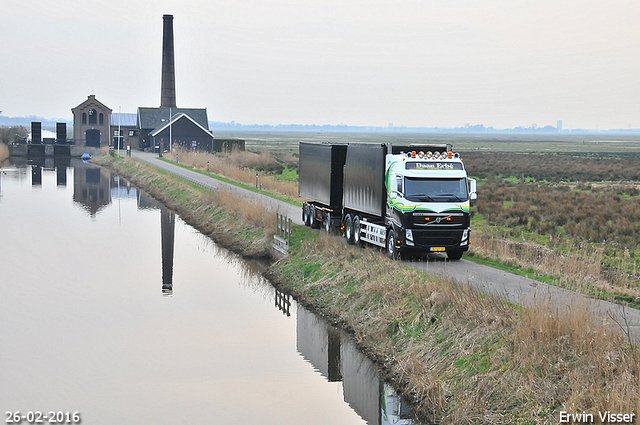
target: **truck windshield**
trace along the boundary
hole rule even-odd
[[[430,179],[418,178],[414,178],[406,177],[404,190],[406,199],[415,202],[441,202],[464,201],[468,200],[468,195],[466,179],[464,178]]]

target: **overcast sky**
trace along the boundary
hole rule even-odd
[[[137,106],[160,106],[162,14],[173,14],[176,64],[176,94],[178,107],[207,107],[210,120],[257,124],[328,124],[451,127],[471,123],[499,128],[554,125],[562,119],[565,128],[640,128],[640,1],[564,0],[365,0],[245,0],[167,1],[163,0],[21,1],[2,0],[0,19],[0,108],[3,115],[72,119],[71,110],[92,93],[115,112],[136,112]]]

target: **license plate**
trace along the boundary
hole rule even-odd
[[[435,251],[440,252],[445,251],[445,247],[432,247],[431,246],[430,251]]]

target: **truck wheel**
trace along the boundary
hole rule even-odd
[[[319,226],[316,215],[317,214],[316,210],[314,206],[310,206],[310,210],[309,212],[310,216],[310,220],[309,220],[311,229],[312,228],[318,228]]]
[[[354,243],[353,238],[353,224],[352,217],[349,213],[346,217],[345,222],[345,237],[348,244],[351,245]]]
[[[355,216],[353,220],[353,244],[356,245],[360,245],[361,241],[360,235],[361,227],[360,222],[360,218],[359,216]]]
[[[330,233],[331,231],[331,214],[329,213],[327,213],[325,220],[325,229],[326,233]]]
[[[386,240],[386,252],[388,257],[392,259],[397,259],[399,256],[399,251],[396,245],[396,239],[395,232],[393,228],[388,230]]]
[[[309,206],[306,204],[304,204],[302,210],[302,220],[305,226],[309,226],[310,225],[309,220]]]
[[[458,249],[454,250],[447,251],[447,256],[450,261],[454,261],[459,260],[461,259],[463,255],[463,251]]]

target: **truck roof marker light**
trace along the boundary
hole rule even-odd
[[[420,158],[424,158],[424,156],[425,156],[423,151],[420,151],[418,155]]]
[[[413,151],[411,152],[412,158],[416,158],[416,151]]]
[[[449,159],[453,158],[453,153],[452,152],[448,152],[448,158],[451,158]]]

